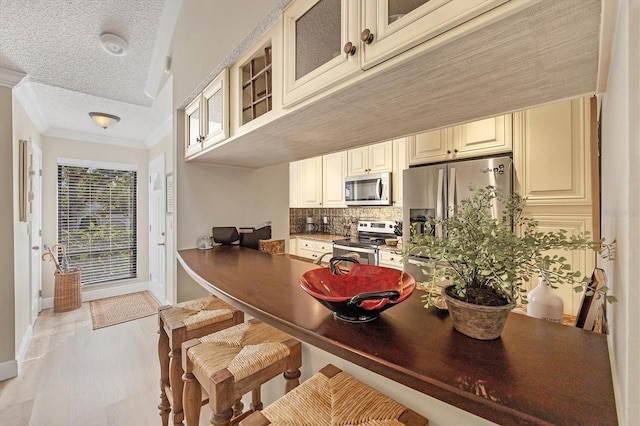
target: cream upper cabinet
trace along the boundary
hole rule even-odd
[[[188,157],[202,150],[202,145],[201,114],[202,96],[200,93],[185,109],[185,157]]]
[[[299,202],[298,192],[299,182],[298,169],[299,161],[289,163],[289,208],[296,208],[300,207]]]
[[[409,145],[409,165],[417,165],[446,160],[451,157],[451,149],[452,129],[443,129],[417,134]]]
[[[507,1],[503,0],[295,0],[283,11],[284,61],[284,80],[283,103],[286,108],[310,97],[388,59],[437,36]]]
[[[415,137],[402,138],[393,140],[393,160],[392,183],[392,195],[393,205],[396,207],[401,207],[403,202],[403,170],[407,169],[409,165],[409,146]]]
[[[280,112],[282,100],[282,22],[280,21],[270,30],[232,66],[229,73],[230,99],[230,115],[232,136],[253,130],[271,120],[272,116]]]
[[[297,203],[293,207],[322,207],[322,157],[315,157],[304,160],[296,161],[293,167],[296,174],[289,176],[289,188],[297,191]],[[290,179],[295,179],[297,182],[292,183]],[[291,172],[292,168],[289,164],[289,171]],[[289,202],[291,206],[291,195]]]
[[[528,198],[527,205],[556,205],[564,207],[579,205],[590,205],[592,201],[591,194],[590,122],[590,110],[588,99],[576,99],[515,113],[515,127],[516,147],[514,151],[514,162],[516,169],[516,190]]]
[[[392,158],[393,150],[392,141],[387,141],[348,150],[348,176],[364,175],[370,173],[391,172],[393,168]]]
[[[362,43],[362,67],[366,69],[405,51],[489,10],[508,0],[407,0],[403,1],[393,0],[362,0],[362,12],[363,20],[360,39]]]
[[[228,78],[228,70],[224,69],[185,109],[185,157],[189,158],[215,145],[229,137],[229,101]]]
[[[360,70],[358,50],[359,40],[358,19],[360,8],[360,1],[322,0],[298,0],[293,2],[283,11],[284,53],[284,80],[283,103],[286,106],[306,99],[323,89],[336,84]],[[349,43],[353,47],[348,49]]]
[[[513,150],[512,114],[489,118],[444,129],[417,134],[411,143],[409,161],[411,165],[417,165],[435,162],[474,157],[509,152]]]
[[[345,193],[344,178],[347,173],[347,151],[343,151],[322,156],[323,168],[322,188],[323,192],[323,207],[336,207],[334,208],[346,207],[345,198]]]
[[[453,155],[457,158],[508,152],[512,150],[513,144],[512,115],[510,114],[480,120],[453,127],[453,138],[455,145],[453,148]]]

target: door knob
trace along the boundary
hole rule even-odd
[[[160,243],[156,243],[158,244],[156,245],[163,246],[166,244],[164,242]]]
[[[366,44],[371,44],[374,38],[374,34],[368,29],[366,29],[362,31],[361,36],[361,41]]]
[[[344,47],[343,49],[344,53],[350,56],[351,56],[355,55],[356,51],[356,47],[351,42],[347,42]]]

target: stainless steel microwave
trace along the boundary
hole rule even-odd
[[[385,172],[356,176],[350,176],[345,178],[345,201],[347,205],[359,205],[368,206],[391,205],[391,173]]]

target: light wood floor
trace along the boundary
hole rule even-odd
[[[0,425],[161,425],[157,407],[159,400],[159,369],[157,355],[157,316],[152,316],[93,331],[88,303],[83,303],[82,307],[74,312],[54,313],[52,309],[43,311],[34,326],[33,337],[24,360],[19,364],[19,377],[0,382]],[[209,411],[203,406],[201,424],[208,424]]]

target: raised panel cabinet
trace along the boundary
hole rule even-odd
[[[322,156],[298,161],[295,166],[297,177],[297,207],[305,208],[306,207],[322,207]]]
[[[359,56],[355,54],[358,47],[359,33],[358,27],[360,2],[356,0],[298,0],[293,2],[283,11],[284,57],[284,80],[283,103],[286,106],[306,99],[360,71]],[[345,53],[348,42],[356,51]]]
[[[454,156],[458,158],[507,152],[511,151],[513,146],[512,116],[509,114],[480,120],[453,127],[453,140],[455,141],[454,152]]]
[[[451,129],[442,129],[433,131],[417,134],[409,144],[409,165],[417,165],[446,160],[450,155]]]
[[[557,231],[563,229],[567,231],[569,235],[573,235],[587,231],[591,231],[592,227],[592,220],[590,215],[568,215],[543,212],[535,209],[525,209],[523,214],[527,217],[538,221],[538,231],[545,232]],[[562,256],[568,259],[573,270],[579,270],[584,275],[590,276],[595,266],[596,261],[595,252],[591,250],[564,251],[558,250],[556,251],[551,251],[547,254]],[[560,285],[556,291],[562,297],[564,304],[564,314],[576,315],[578,311],[581,298],[581,293],[576,293],[571,285]],[[529,289],[533,289],[537,284],[538,276],[532,276],[529,285]]]
[[[401,138],[393,140],[393,160],[392,183],[392,195],[393,205],[396,207],[401,207],[403,203],[403,171],[409,167],[409,146],[415,137],[408,137],[406,138]]]
[[[452,28],[481,14],[507,1],[506,0],[362,0],[363,20],[361,31],[362,49],[362,63],[364,70],[377,64],[441,34]]]
[[[528,198],[527,205],[555,205],[560,207],[573,206],[587,206],[591,204],[591,160],[589,146],[591,136],[590,131],[590,108],[587,98],[560,102],[520,112],[514,114],[514,124],[517,148],[514,157],[517,180],[516,190]]]
[[[393,168],[392,158],[393,152],[393,148],[392,141],[387,141],[348,150],[348,175],[351,176],[361,175],[370,173],[391,172]]]
[[[323,200],[323,207],[333,207],[335,208],[346,207],[345,199],[344,178],[347,174],[347,151],[343,151],[323,156],[323,176],[322,180]]]

